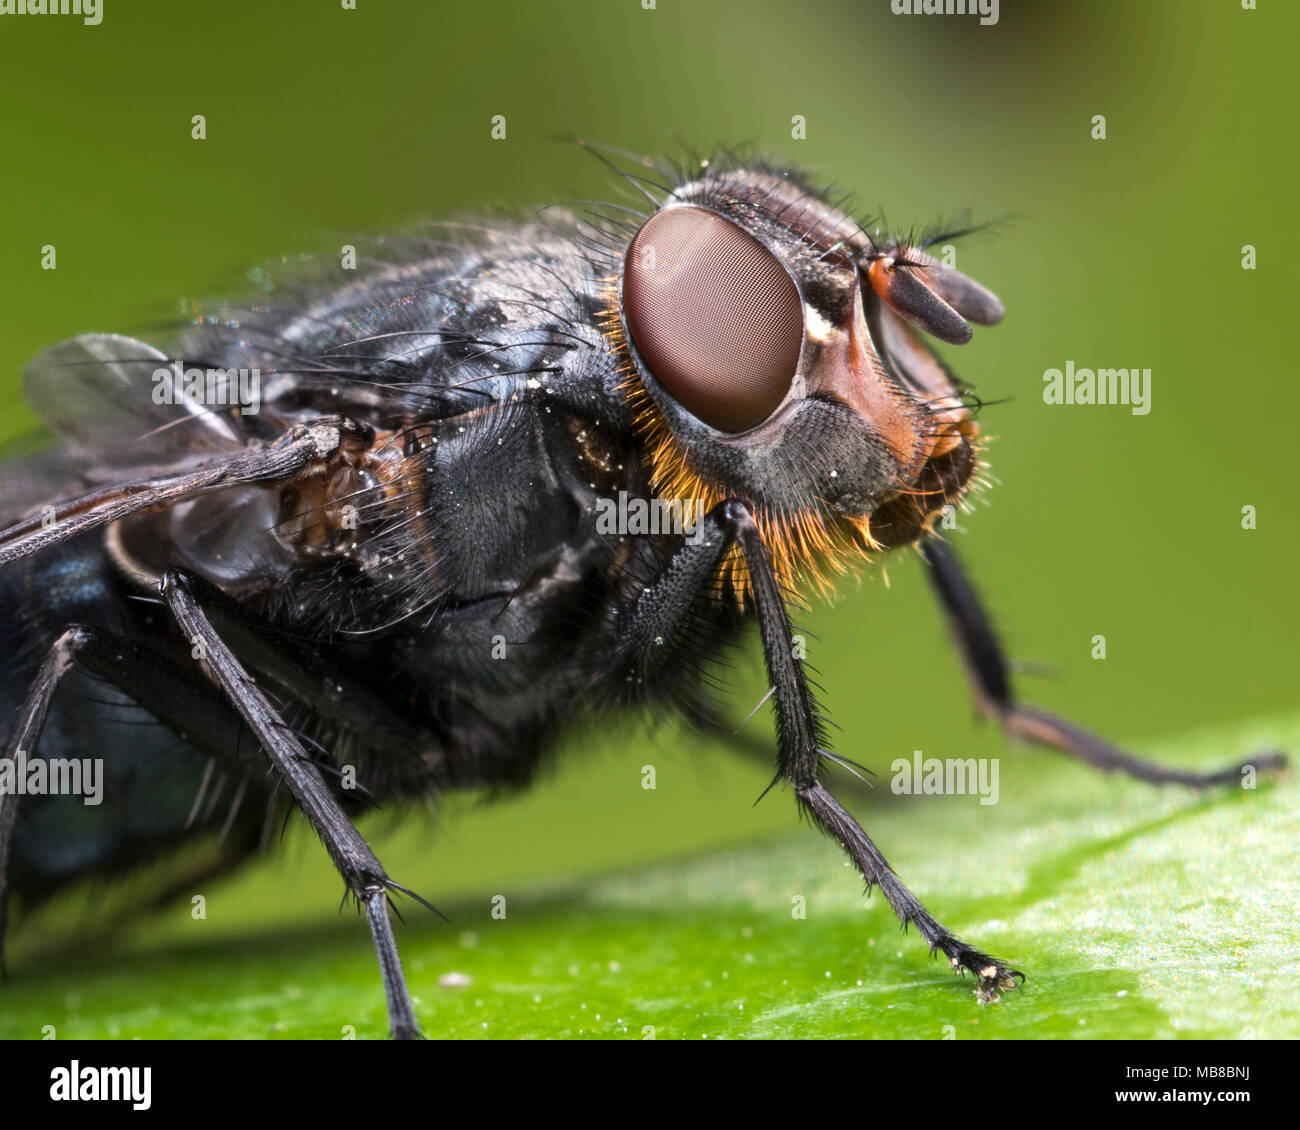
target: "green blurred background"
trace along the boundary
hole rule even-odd
[[[35,426],[19,395],[21,366],[46,343],[88,330],[139,332],[186,297],[241,290],[248,267],[455,212],[617,196],[598,163],[554,138],[574,134],[648,153],[747,141],[858,194],[857,207],[906,228],[969,212],[1008,221],[960,243],[957,264],[1002,296],[1008,318],[947,357],[992,405],[983,416],[995,484],[956,536],[1017,659],[1051,669],[1021,678],[1023,695],[1139,747],[1159,736],[1295,707],[1297,683],[1294,474],[1282,424],[1298,416],[1291,340],[1297,294],[1295,6],[1269,0],[1246,12],[1237,0],[1032,4],[1003,0],[999,22],[891,15],[888,0],[822,2],[639,0],[498,0],[490,5],[318,0],[168,4],[107,0],[101,27],[70,18],[0,16],[0,274],[6,330],[0,337],[0,441]],[[767,774],[720,746],[629,720],[623,731],[574,735],[553,778],[531,794],[469,815],[467,799],[449,801],[442,828],[374,826],[378,850],[398,877],[437,901],[675,856],[771,834],[794,821],[786,796],[750,807]],[[843,752],[884,774],[895,756],[1003,756],[1003,780],[1032,776],[1053,755],[1008,751],[992,729],[975,725],[961,671],[912,554],[852,585],[804,620]],[[222,888],[209,928],[237,932],[274,904],[277,923],[329,917],[338,882],[308,836],[283,855]],[[1122,407],[1046,407],[1041,373],[1066,363],[1153,369],[1153,411],[1140,418]],[[733,712],[742,718],[765,690],[755,647],[734,677]],[[918,839],[881,845],[906,876],[926,855]],[[160,938],[189,929],[188,915],[150,925]],[[57,245],[58,270],[40,270],[40,247]],[[658,790],[639,788],[644,763],[657,765]],[[194,113],[207,115],[207,141],[189,138]],[[492,115],[507,116],[508,140],[490,139]],[[1258,270],[1241,270],[1242,245],[1258,247]],[[1107,116],[1107,140],[1090,138],[1092,115]],[[1106,660],[1089,658],[1093,635],[1107,636]],[[1257,508],[1258,529],[1241,530],[1242,506]],[[807,140],[791,140],[794,114],[807,117]],[[18,948],[40,949],[40,934],[21,933]]]

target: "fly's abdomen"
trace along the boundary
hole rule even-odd
[[[26,899],[38,899],[75,880],[94,874],[112,874],[148,859],[190,833],[224,826],[242,786],[240,808],[253,809],[246,782],[233,776],[217,781],[205,752],[149,712],[104,679],[74,666],[63,678],[51,702],[46,724],[34,749],[19,751],[8,786],[18,807],[9,861],[11,886]],[[155,606],[135,600],[116,572],[99,536],[89,535],[0,574],[0,634],[7,642],[0,688],[0,712],[14,720],[54,641],[68,629],[84,628],[93,642],[90,665],[119,671],[165,692],[164,663],[156,647],[174,646],[161,632]],[[193,699],[176,707],[190,711],[195,733],[204,732],[204,742],[239,741],[238,719],[195,681]],[[248,834],[242,825],[230,829],[237,838]]]

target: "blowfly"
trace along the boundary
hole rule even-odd
[[[777,725],[776,777],[815,826],[836,840],[866,882],[988,1002],[1024,979],[1018,970],[953,935],[911,894],[862,827],[826,786],[830,768],[857,764],[832,748],[789,617],[796,594],[827,589],[836,576],[904,546],[917,546],[983,711],[1012,735],[1150,782],[1211,787],[1282,763],[1275,753],[1207,775],[1158,767],[1015,697],[1001,645],[939,522],[965,503],[982,470],[978,401],[937,355],[929,339],[956,346],[1004,316],[992,292],[929,253],[933,240],[900,238],[849,213],[788,168],[731,158],[667,166],[601,154],[631,202],[547,210],[525,223],[447,226],[435,236],[381,241],[369,260],[267,283],[254,303],[205,306],[161,343],[90,333],[48,348],[26,370],[26,397],[59,442],[4,466],[0,509],[0,598],[6,643],[0,689],[11,783],[92,752],[102,761],[102,805],[56,790],[9,788],[0,797],[0,901],[33,905],[77,880],[123,874],[194,836],[216,834],[221,849],[204,874],[225,872],[253,854],[293,806],[309,820],[369,923],[395,1038],[420,1034],[389,917],[393,897],[413,893],[390,876],[352,822],[367,805],[455,789],[526,784],[571,717],[590,710],[675,709],[704,726],[719,725],[706,680],[711,660],[757,620]],[[129,706],[156,724],[116,726]]]

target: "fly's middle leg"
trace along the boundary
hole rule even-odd
[[[164,576],[161,586],[162,597],[195,649],[207,674],[236,708],[323,841],[350,894],[364,907],[379,961],[386,996],[391,1035],[399,1040],[421,1037],[402,967],[389,913],[390,892],[416,895],[390,878],[377,857],[349,819],[295,733],[284,722],[214,626],[196,595],[196,580],[184,571],[173,569]]]

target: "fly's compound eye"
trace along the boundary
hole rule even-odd
[[[654,214],[632,240],[624,265],[623,310],[632,339],[655,378],[682,407],[710,426],[726,432],[746,431],[767,419],[786,396],[795,373],[804,336],[802,302],[793,278],[771,252],[735,224],[701,208],[683,205]]]

